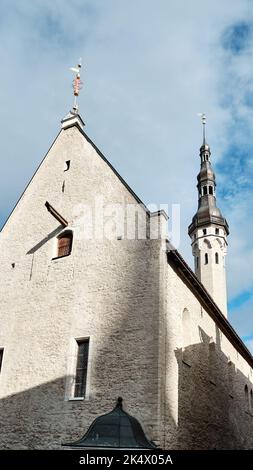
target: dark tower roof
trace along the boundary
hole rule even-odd
[[[122,407],[122,398],[119,397],[115,408],[110,412],[95,419],[84,436],[79,440],[72,443],[61,444],[64,446],[79,448],[102,448],[147,449],[156,448],[156,445],[147,439],[139,422],[133,417],[124,411]]]
[[[211,161],[210,162],[211,151],[209,146],[204,140],[200,150],[201,166],[200,171],[197,177],[198,183],[197,185],[199,197],[198,204],[198,209],[192,220],[192,222],[188,229],[189,236],[197,228],[212,224],[223,226],[227,234],[229,233],[229,228],[226,219],[222,215],[220,210],[216,204],[216,198],[215,194],[216,182],[215,174],[212,168]]]

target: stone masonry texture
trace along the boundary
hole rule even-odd
[[[1,271],[0,276],[0,348],[5,348],[0,379],[0,449],[60,449],[62,443],[76,440],[82,436],[96,417],[111,410],[118,396],[123,396],[124,409],[139,420],[148,438],[161,447],[173,449],[253,449],[253,411],[249,393],[252,389],[252,369],[217,326],[192,291],[182,280],[167,260],[164,239],[144,239],[84,240],[77,236],[76,214],[81,203],[94,208],[95,198],[102,195],[105,204],[136,204],[136,199],[77,127],[73,126],[61,131],[21,198],[0,234]],[[77,338],[90,338],[90,344],[86,399],[71,401],[71,386],[75,365],[74,343]],[[44,206],[47,200],[69,223],[69,229],[73,229],[73,248],[70,256],[56,259],[56,238],[63,228]],[[70,169],[64,172],[66,160],[70,160]],[[248,403],[245,396],[245,384],[249,391]]]

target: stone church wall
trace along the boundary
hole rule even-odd
[[[88,223],[83,205],[94,208],[97,197],[103,196],[105,204],[136,204],[136,199],[89,142],[75,126],[61,132],[1,233],[0,238],[0,348],[4,348],[3,364],[0,376],[0,449],[61,448],[61,443],[75,440],[81,437],[96,417],[111,410],[118,396],[122,396],[124,408],[140,421],[148,438],[165,448],[252,448],[253,411],[245,395],[245,385],[248,385],[249,399],[252,388],[252,372],[248,364],[237,352],[201,305],[194,294],[167,262],[164,240],[126,240],[117,232],[114,239],[81,239],[80,234],[81,223],[87,228]],[[85,400],[72,400],[70,388],[75,370],[75,339],[90,337],[87,391]],[[44,206],[47,200],[69,223],[74,235],[71,256],[56,259],[56,238],[63,228]],[[66,172],[66,162],[70,159],[70,167]]]
[[[167,411],[166,428],[164,432],[167,447],[186,449],[253,449],[253,432],[252,369],[243,357],[239,354],[226,336],[219,329],[212,318],[203,308],[193,293],[177,274],[172,267],[168,264],[167,331],[167,342],[168,360],[166,366],[167,374],[166,383],[165,406]],[[244,391],[247,385],[248,393]]]
[[[158,365],[157,359],[158,351],[159,279],[157,275],[159,259],[160,240],[85,240],[75,237],[75,226],[72,252],[70,256],[54,260],[56,236],[62,228],[45,207],[46,200],[73,226],[73,208],[80,203],[94,204],[94,194],[103,195],[106,203],[137,203],[134,198],[118,178],[75,127],[62,131],[0,235],[1,258],[0,289],[1,308],[0,313],[0,347],[4,348],[3,366],[0,376],[0,419],[1,427],[0,448],[60,448],[62,442],[75,440],[83,435],[95,417],[111,410],[115,404],[118,396],[122,396],[124,408],[141,422],[149,438],[158,440],[158,412],[157,399]],[[73,348],[76,338],[90,338],[90,351],[88,369],[87,396],[85,400],[69,400],[69,386],[75,372]],[[67,160],[71,161],[69,171],[63,172]],[[61,191],[65,179],[65,191]]]

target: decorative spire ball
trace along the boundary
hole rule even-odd
[[[81,63],[81,57],[78,62],[77,67],[71,67],[70,70],[76,74],[75,78],[73,81],[74,98],[73,111],[76,114],[78,114],[78,107],[77,98],[79,95],[79,93],[83,85],[82,80],[81,82],[81,77],[80,73],[82,64]]]

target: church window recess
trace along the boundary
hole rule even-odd
[[[203,235],[206,235],[207,233],[207,229],[203,229]]]
[[[245,404],[246,409],[248,412],[249,402],[249,393],[247,383],[244,388]]]
[[[204,186],[203,189],[203,195],[207,195],[207,186]]]
[[[215,254],[215,263],[218,264],[219,264],[219,256],[217,252]]]
[[[252,415],[253,412],[253,392],[251,388],[250,395],[250,409]]]
[[[0,350],[0,374],[1,372],[2,367],[3,357],[4,350],[2,347]]]
[[[88,365],[89,343],[89,339],[85,339],[83,340],[77,340],[77,356],[76,371],[75,380],[74,393],[74,397],[85,397],[86,392],[87,374]]]
[[[219,228],[216,228],[215,230],[215,234],[218,235],[219,235]]]
[[[61,257],[70,255],[72,250],[73,235],[72,231],[68,230],[69,231],[65,231],[57,237],[57,257]]]
[[[213,187],[211,186],[209,186],[209,195],[213,195]]]
[[[198,269],[199,265],[199,258],[197,255],[196,260],[196,269]]]
[[[205,253],[205,258],[204,256],[205,262],[206,266],[208,263],[208,255],[209,254]]]
[[[249,391],[247,383],[244,388],[244,397],[246,410],[248,411],[249,405]]]

